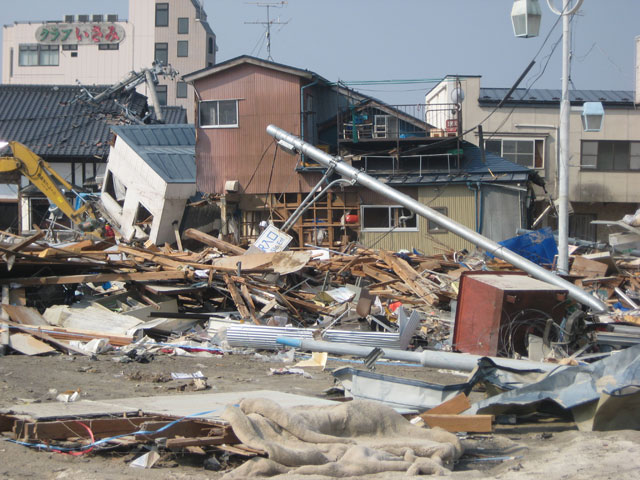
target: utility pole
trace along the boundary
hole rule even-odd
[[[270,8],[284,8],[282,7],[288,3],[285,1],[274,3],[252,2],[246,2],[246,4],[250,4],[266,8],[267,16],[267,21],[246,22],[244,24],[255,24],[266,25],[267,31],[266,37],[267,39],[267,51],[268,57],[266,58],[270,61],[274,61],[271,55],[271,25],[286,25],[290,21],[284,22],[280,22],[279,19],[275,20],[270,20]]]

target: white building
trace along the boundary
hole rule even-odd
[[[113,84],[121,80],[131,72],[150,67],[155,60],[170,65],[180,74],[172,78],[160,76],[157,88],[159,103],[184,107],[188,113],[189,122],[193,122],[193,89],[180,79],[182,75],[214,65],[216,54],[216,37],[206,20],[206,13],[198,0],[169,0],[162,2],[154,0],[129,0],[129,20],[118,19],[116,15],[69,15],[61,10],[61,20],[56,22],[23,22],[3,26],[3,50],[2,83],[7,84],[65,84],[104,85]],[[139,92],[147,95],[146,87],[141,86]]]
[[[194,125],[127,125],[112,127],[117,139],[110,151],[101,196],[102,203],[109,218],[128,242],[135,238],[149,240],[158,245],[175,242],[174,228],[180,227],[187,200],[196,193],[195,176],[195,132]]]

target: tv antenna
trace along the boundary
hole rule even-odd
[[[266,35],[267,43],[267,51],[268,57],[266,58],[270,61],[274,61],[271,55],[271,25],[285,25],[289,23],[289,19],[285,22],[280,22],[279,19],[273,20],[270,19],[270,8],[282,8],[289,2],[285,1],[281,1],[276,3],[252,2],[245,2],[246,4],[250,4],[266,8],[267,17],[267,21],[243,22],[246,24],[255,24],[266,25],[267,31]]]

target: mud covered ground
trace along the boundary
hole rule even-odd
[[[0,407],[5,408],[15,404],[55,401],[56,392],[80,389],[83,398],[96,400],[134,396],[175,395],[177,403],[182,395],[193,394],[187,381],[170,380],[171,372],[201,372],[208,378],[209,392],[272,390],[311,396],[323,396],[323,391],[334,384],[329,370],[349,364],[330,359],[324,372],[309,368],[312,379],[296,375],[268,376],[269,369],[285,366],[281,361],[269,361],[252,354],[201,358],[158,355],[149,363],[116,363],[112,355],[99,355],[97,360],[81,357],[62,356],[34,357],[11,355],[0,357]],[[578,432],[572,423],[542,423],[508,426],[498,426],[494,434],[473,436],[463,439],[468,452],[456,466],[453,476],[457,478],[546,479],[640,479],[640,431],[600,432]],[[142,452],[133,449],[86,455],[77,457],[34,450],[5,441],[0,441],[0,478],[19,479],[113,479],[138,478],[147,479],[218,478],[223,474],[203,469],[204,456],[167,454],[150,470],[131,469],[129,463]],[[459,383],[463,377],[420,367],[382,366],[377,367],[378,372],[439,383]],[[505,458],[478,461],[479,455]],[[370,478],[406,478],[401,475],[391,475]],[[473,392],[472,399],[481,397],[483,393]]]

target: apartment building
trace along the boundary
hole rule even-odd
[[[154,61],[170,66],[179,74],[158,77],[157,93],[159,105],[182,106],[187,110],[189,121],[193,122],[193,89],[180,79],[181,75],[215,65],[217,47],[215,35],[208,23],[205,11],[199,0],[129,0],[129,18],[124,20],[113,14],[67,14],[62,10],[60,20],[46,21],[17,22],[3,27],[3,50],[2,83],[7,84],[19,84],[60,85],[80,83],[84,85],[109,85],[120,81],[131,72],[151,67]],[[137,89],[147,95],[147,88],[144,84]]]

